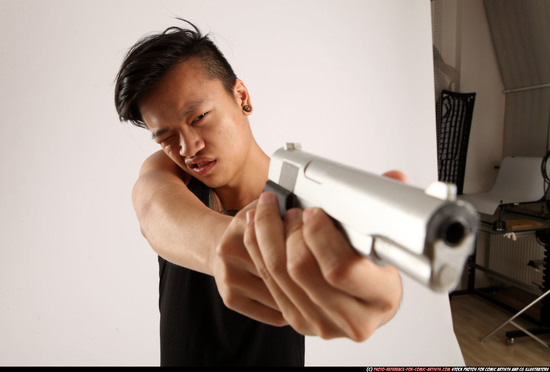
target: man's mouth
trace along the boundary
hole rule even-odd
[[[202,161],[194,162],[190,164],[188,164],[189,168],[194,172],[200,174],[204,174],[211,170],[215,165],[216,164],[216,160],[210,160],[208,161]]]

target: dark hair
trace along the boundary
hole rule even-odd
[[[139,100],[157,84],[168,71],[178,64],[192,58],[198,59],[209,78],[220,80],[226,91],[232,95],[235,81],[237,77],[230,65],[216,45],[194,25],[188,21],[180,19],[192,26],[193,30],[176,27],[170,27],[161,33],[143,37],[129,50],[116,77],[115,94],[115,104],[120,121],[128,121],[139,127],[146,128],[138,106]]]

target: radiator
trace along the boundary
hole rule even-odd
[[[511,233],[506,235],[494,234],[490,234],[488,241],[487,268],[498,273],[528,285],[534,286],[540,290],[543,288],[543,274],[544,246],[538,243],[534,234],[524,235],[515,234]],[[536,264],[540,264],[540,269],[535,268]]]

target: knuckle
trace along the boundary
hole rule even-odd
[[[292,279],[298,282],[303,282],[306,278],[305,276],[310,274],[318,265],[316,260],[304,243],[301,239],[301,235],[297,234],[292,234],[287,239],[287,247],[289,247],[289,253],[287,257],[286,267],[289,274]]]
[[[250,233],[245,233],[243,237],[243,242],[246,247],[251,247],[255,246],[256,242],[256,241]]]
[[[257,269],[258,274],[263,281],[267,284],[271,284],[272,282],[271,276],[270,275],[266,269],[266,268],[262,266],[258,266]]]
[[[226,242],[220,242],[216,247],[216,251],[215,249],[216,256],[218,256],[220,258],[228,257],[232,249],[231,248],[231,244],[230,244]]]
[[[310,236],[319,236],[319,235],[323,236],[325,231],[326,226],[325,226],[321,223],[320,222],[318,218],[311,218],[306,225],[305,223],[304,226],[304,233],[309,235]]]
[[[387,299],[381,304],[381,311],[385,314],[387,314],[391,316],[395,315],[400,305],[401,301],[401,292],[400,292],[398,293],[397,293],[393,296]]]
[[[244,223],[246,220],[246,214],[248,210],[249,209],[245,208],[240,210],[234,215],[232,223]]]
[[[361,328],[353,329],[352,328],[352,332],[350,335],[350,339],[351,339],[356,342],[363,342],[365,341],[372,336],[378,327],[378,325],[373,321],[368,321],[370,322],[365,322]]]
[[[230,274],[229,276],[229,271],[224,271],[223,275],[216,279],[219,293],[221,297],[224,304],[229,308],[233,310],[238,310],[240,307],[243,299],[236,286],[234,278]]]
[[[394,284],[388,292],[388,296],[382,300],[381,305],[381,311],[392,316],[396,313],[401,303],[402,297],[402,284],[400,275],[396,268],[392,267],[388,267],[387,270],[389,270],[395,279]]]
[[[216,246],[215,253],[217,257],[223,260],[226,260],[230,258],[240,257],[242,255],[242,251],[244,242],[242,240],[245,238],[242,238],[240,243],[237,239],[230,238],[228,239],[224,239]]]
[[[270,217],[266,212],[265,210],[261,209],[257,209],[255,215],[255,223],[266,223],[269,221]]]
[[[287,269],[289,274],[292,279],[298,282],[302,281],[304,275],[308,272],[308,268],[311,264],[311,256],[299,255],[301,256],[294,256],[290,258],[287,263]]]
[[[329,340],[337,338],[345,337],[349,338],[353,340],[350,336],[350,332],[343,329],[338,325],[334,323],[326,323],[328,324],[320,325],[318,328],[319,335],[322,339]]]
[[[284,316],[286,321],[299,333],[305,335],[316,335],[320,333],[315,329],[315,327],[312,323],[307,321],[298,310],[294,309],[293,310],[289,310],[285,312]]]
[[[338,337],[341,336],[337,333],[330,327],[330,328],[326,326],[324,327],[318,327],[318,333],[319,337],[325,340],[330,340]]]
[[[343,323],[342,332],[344,336],[356,342],[362,342],[368,339],[375,332],[379,325],[379,316],[376,314],[371,313],[371,315],[367,319],[363,318],[359,319],[356,317],[347,317],[343,319]]]
[[[341,264],[338,265],[334,265],[330,268],[325,271],[324,275],[328,283],[337,288],[345,287],[348,282],[350,281],[351,270],[349,265]]]
[[[299,329],[303,329],[303,320],[302,318],[295,309],[289,309],[284,312],[284,316],[288,323],[292,325],[293,327],[294,328]]]
[[[257,209],[254,218],[254,224],[257,229],[267,228],[268,229],[274,229],[278,231],[283,232],[283,227],[281,218],[278,216],[274,216],[268,213],[268,211]]]
[[[234,310],[238,309],[239,303],[240,303],[239,298],[233,291],[226,291],[222,297],[224,304],[229,308]]]
[[[286,263],[282,260],[275,257],[271,258],[273,259],[267,260],[266,264],[266,268],[269,273],[274,276],[279,277],[285,275],[287,271],[286,267]]]

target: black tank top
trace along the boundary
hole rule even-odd
[[[253,320],[227,308],[220,297],[213,277],[171,263],[159,257],[160,280],[159,288],[161,366],[304,366],[305,341],[303,336],[294,331],[290,326],[275,327]],[[204,204],[212,208],[210,199],[212,190],[193,177],[188,187]]]

